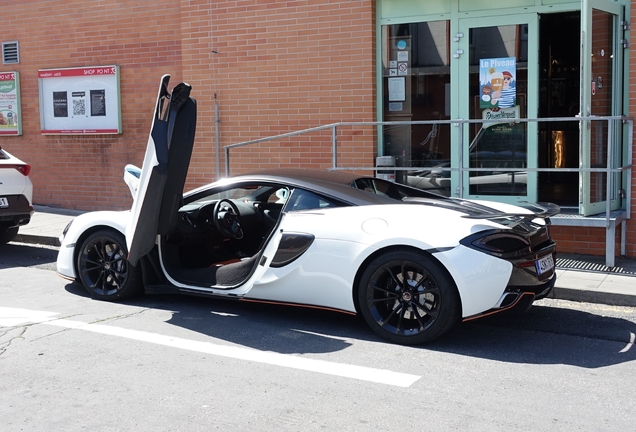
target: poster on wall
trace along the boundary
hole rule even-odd
[[[90,134],[118,134],[122,132],[121,119],[120,84],[119,66],[114,65],[108,66],[38,70],[40,100],[41,134],[75,135]]]
[[[489,109],[495,109],[512,108],[516,106],[516,59],[514,57],[479,59],[480,99],[480,107],[482,110]]]
[[[19,72],[0,72],[0,135],[4,136],[9,135],[22,135],[22,126],[20,100]]]

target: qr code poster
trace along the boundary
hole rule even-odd
[[[38,71],[39,77],[41,128],[41,134],[117,134],[122,133],[119,78],[119,66],[105,66],[99,67],[42,70]]]

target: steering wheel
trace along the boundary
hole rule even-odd
[[[243,232],[241,225],[239,210],[235,203],[227,199],[222,199],[215,204],[212,217],[215,226],[225,237],[234,237],[238,239],[243,238]]]

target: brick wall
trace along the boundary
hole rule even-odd
[[[142,164],[159,77],[166,72],[173,75],[173,85],[182,79],[190,83],[199,108],[197,136],[187,189],[216,179],[216,157],[214,103],[216,92],[220,115],[220,147],[246,140],[274,135],[341,121],[373,121],[375,108],[374,5],[367,1],[255,1],[164,0],[142,1],[106,0],[91,2],[75,0],[25,0],[2,17],[2,41],[18,40],[20,45],[20,64],[4,66],[4,71],[17,70],[21,75],[23,137],[0,137],[0,145],[31,164],[35,203],[85,210],[129,208],[131,199],[121,174],[126,163]],[[114,136],[41,136],[39,120],[38,69],[109,65],[120,65],[123,134]],[[327,167],[331,165],[330,133],[319,137],[290,139],[231,154],[233,173],[272,166]],[[360,159],[369,166],[373,161],[376,139],[372,130],[358,131],[347,131],[342,138],[344,163]]]
[[[3,70],[16,70],[20,72],[23,128],[23,137],[0,137],[1,145],[32,165],[31,177],[34,184],[34,203],[80,209],[113,209],[130,207],[130,194],[122,178],[125,163],[141,163],[146,145],[156,91],[161,74],[168,72],[181,76],[182,48],[179,3],[171,0],[141,1],[104,0],[97,2],[70,0],[31,1],[27,0],[12,8],[11,13],[2,15],[2,41],[18,40],[20,49],[20,63],[16,65],[3,65]],[[40,131],[39,99],[37,69],[108,65],[119,64],[121,73],[121,83],[123,134],[94,136],[41,136]]]
[[[598,255],[605,255],[606,241],[606,229],[602,227],[578,227],[556,226],[550,226],[550,234],[557,244],[557,253],[568,253]],[[620,256],[620,226],[615,233],[615,252],[616,256]]]
[[[214,2],[212,13],[212,38],[215,54],[210,67],[216,78],[213,83],[218,96],[221,125],[221,146],[300,130],[342,121],[375,121],[375,61],[374,6],[372,1],[334,1],[326,2],[306,0],[302,1],[236,1]],[[230,155],[232,173],[277,166],[326,168],[331,166],[331,136],[329,131],[233,150]],[[349,130],[338,138],[342,150],[342,164],[358,163],[370,166],[374,163],[376,137],[371,128],[360,130]],[[194,163],[195,175],[203,178],[211,171],[198,160]],[[212,146],[214,137],[206,137],[205,145]]]

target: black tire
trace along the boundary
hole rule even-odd
[[[4,244],[9,242],[13,240],[17,235],[19,227],[9,227],[7,228],[0,228],[0,244]]]
[[[367,323],[376,333],[392,342],[405,345],[417,345],[431,341],[449,330],[460,320],[461,314],[460,298],[454,281],[442,265],[425,253],[406,249],[401,249],[384,252],[369,263],[362,274],[358,291],[358,302],[359,310]]]
[[[93,298],[102,300],[113,301],[125,299],[139,293],[142,287],[140,266],[134,267],[127,260],[128,251],[127,251],[125,238],[120,232],[110,229],[93,232],[82,243],[77,258],[77,274],[79,280]]]

